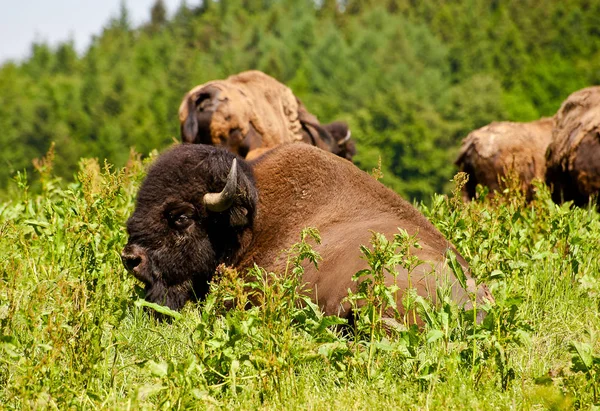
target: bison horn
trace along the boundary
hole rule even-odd
[[[214,212],[222,212],[228,209],[232,206],[237,189],[237,164],[236,159],[234,159],[228,175],[226,184],[223,190],[218,193],[206,193],[203,199],[204,204],[207,209]]]
[[[351,132],[349,129],[345,137],[339,141],[338,142],[338,146],[342,146],[344,144],[351,138]]]

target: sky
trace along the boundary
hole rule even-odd
[[[150,19],[150,9],[156,0],[0,0],[0,65],[8,60],[21,61],[29,56],[32,42],[46,42],[53,46],[73,38],[76,49],[81,53],[85,51],[89,45],[93,34],[100,34],[103,28],[111,18],[119,15],[121,1],[125,2],[132,25],[136,26]],[[162,0],[170,17],[181,3],[181,0]],[[193,5],[201,1],[188,1],[187,5]]]

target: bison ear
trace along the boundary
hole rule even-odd
[[[246,226],[250,223],[249,216],[248,217],[249,211],[247,207],[241,206],[232,207],[230,214],[230,222],[231,226],[236,227],[242,227]]]
[[[312,141],[312,145],[325,149],[335,154],[338,154],[340,149],[334,138],[331,135],[324,127],[317,123],[301,122],[303,128],[308,132],[311,137]]]
[[[194,143],[195,140],[198,133],[198,122],[196,114],[196,106],[194,96],[190,95],[187,100],[187,116],[181,126],[181,135],[183,143]]]
[[[322,126],[320,124],[316,116],[309,112],[300,100],[301,99],[296,98],[298,105],[298,118],[304,131],[310,139],[308,143],[322,148],[326,147],[327,150],[336,154],[339,150],[337,145],[334,139],[328,131]]]

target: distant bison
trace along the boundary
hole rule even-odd
[[[551,142],[546,153],[547,162],[546,179],[547,184],[552,187],[552,197],[555,202],[568,201],[572,200],[577,205],[584,205],[588,203],[591,196],[600,192],[600,85],[583,89],[573,93],[563,103],[555,116],[556,120]]]
[[[337,145],[336,153],[335,151],[334,154],[352,161],[353,156],[356,154],[356,149],[354,141],[351,138],[351,132],[346,122],[336,121],[331,123],[323,125],[323,128],[328,131],[335,141]]]
[[[310,113],[290,89],[275,79],[259,71],[247,71],[229,77],[224,80],[215,80],[195,87],[186,94],[179,108],[179,116],[183,143],[199,143],[225,147],[230,151],[248,159],[254,158],[277,145],[294,142],[304,142],[321,148],[351,160],[355,152],[353,142],[341,141],[348,133],[337,139],[330,133],[336,125],[321,125],[317,117]]]
[[[468,200],[475,198],[477,184],[488,187],[491,192],[503,190],[503,179],[513,170],[520,181],[522,189],[530,200],[533,194],[532,179],[544,180],[545,172],[545,153],[551,138],[553,122],[552,118],[543,118],[529,123],[505,122],[495,122],[473,131],[463,140],[459,154],[455,163],[460,169],[468,174],[469,180],[463,188],[463,199]]]
[[[450,284],[452,299],[466,308],[472,307],[468,292],[460,286],[446,263],[446,252],[454,252],[464,271],[468,272],[467,263],[435,227],[410,204],[350,163],[327,152],[305,144],[287,144],[274,149],[253,161],[246,161],[221,148],[204,145],[180,145],[161,155],[152,166],[138,193],[136,208],[127,223],[129,241],[122,253],[123,264],[146,286],[146,299],[178,310],[189,300],[205,297],[216,267],[222,263],[243,272],[254,263],[270,271],[283,272],[286,266],[280,252],[297,241],[302,228],[310,226],[320,230],[323,242],[315,248],[323,258],[318,270],[308,265],[303,278],[312,297],[327,314],[338,314],[347,318],[351,313],[348,304],[343,302],[349,289],[356,290],[356,284],[351,278],[357,271],[368,266],[360,254],[358,246],[369,244],[372,230],[391,236],[400,228],[417,235],[421,248],[410,251],[423,261],[411,274],[412,284],[420,295],[436,299],[436,286],[445,283]],[[473,279],[467,277],[468,288],[479,304],[491,297],[485,285],[477,287]],[[405,269],[398,267],[397,283],[402,291],[409,286],[409,275]],[[388,285],[393,283],[393,276],[387,275]]]

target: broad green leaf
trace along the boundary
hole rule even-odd
[[[592,367],[593,363],[592,347],[588,344],[584,343],[572,342],[569,345],[569,351],[573,354],[572,359],[572,370],[586,373],[590,371]]]
[[[142,299],[137,299],[134,304],[138,307],[147,307],[152,309],[161,314],[169,316],[179,321],[182,317],[181,314],[173,310],[168,307],[159,305],[160,304],[152,303]]]
[[[464,289],[467,289],[467,278],[465,274],[462,266],[457,260],[456,254],[452,249],[448,249],[446,254],[448,258],[450,267],[460,284]]]
[[[165,377],[168,373],[168,364],[165,362],[156,363],[156,362],[151,360],[146,364],[146,368],[152,373],[152,375],[160,377]]]
[[[435,329],[430,331],[429,331],[426,338],[428,343],[432,343],[444,337],[444,333],[440,330]]]

